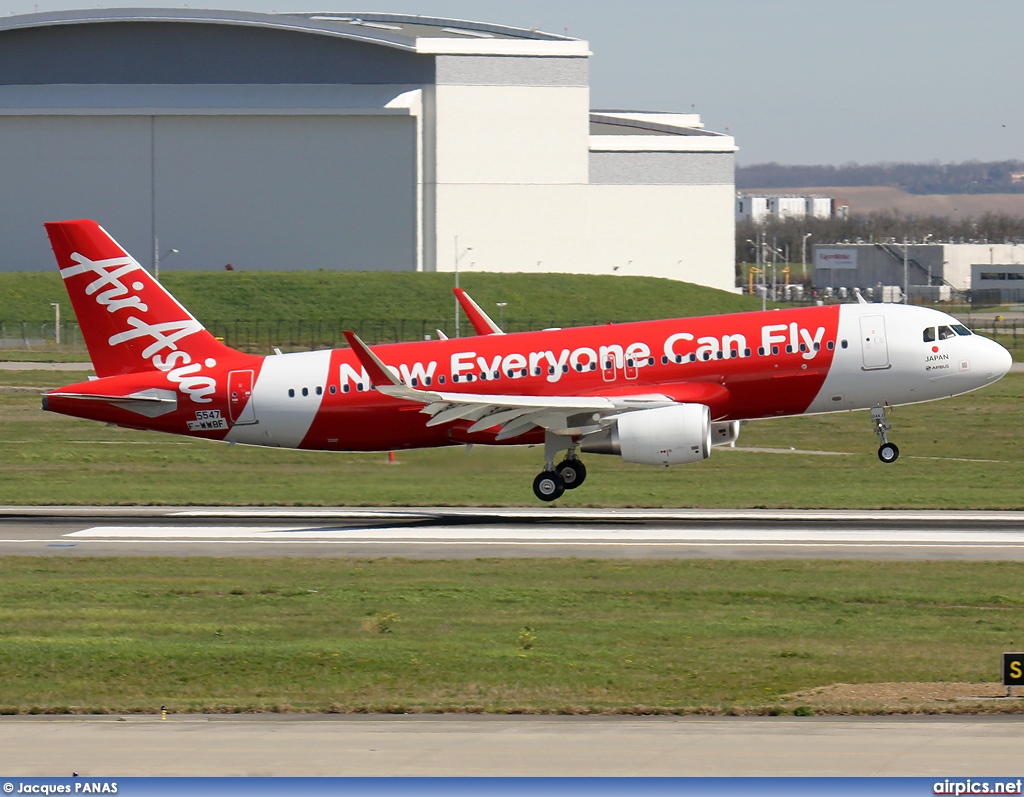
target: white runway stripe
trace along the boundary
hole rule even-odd
[[[331,541],[368,542],[478,543],[519,545],[542,544],[762,544],[869,545],[970,545],[1024,546],[1024,531],[891,530],[792,530],[652,527],[612,529],[532,528],[528,531],[512,526],[469,527],[455,526],[352,528],[315,528],[296,526],[98,526],[67,534],[65,538],[157,540],[213,540],[315,542]]]
[[[667,508],[647,509],[625,508],[617,509],[522,507],[222,507],[167,510],[167,517],[198,519],[208,518],[255,519],[277,519],[285,523],[317,518],[323,522],[357,519],[395,519],[457,517],[497,519],[506,521],[537,520],[564,524],[575,521],[650,521],[769,521],[775,523],[788,521],[873,522],[884,525],[892,523],[983,522],[1012,522],[1024,525],[1024,511],[921,510],[876,510],[868,509],[846,510],[811,509],[705,509]],[[17,511],[32,514],[38,507],[14,507]],[[117,508],[103,510],[97,511],[116,512]]]
[[[173,539],[90,538],[81,540],[92,544],[141,544],[150,543],[161,546],[240,546],[253,545],[276,546],[378,546],[391,541],[411,549],[417,546],[430,546],[514,548],[577,548],[588,550],[599,548],[634,548],[648,546],[707,549],[755,549],[762,548],[776,550],[780,548],[819,550],[831,547],[838,550],[853,549],[918,549],[928,551],[941,549],[986,551],[1015,550],[1024,546],[1016,544],[970,543],[890,543],[843,541],[819,542],[796,542],[782,539],[772,542],[740,542],[636,540],[632,541],[550,540],[545,541],[519,540],[442,540],[408,539],[390,541],[375,539],[257,539],[249,538],[227,539]],[[0,543],[47,543],[51,547],[78,547],[78,542],[67,545],[55,545],[48,539],[0,539]]]

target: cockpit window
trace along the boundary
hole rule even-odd
[[[946,340],[957,336],[949,326],[938,326],[938,340]]]
[[[927,343],[935,341],[935,327],[929,327],[924,329],[923,334],[923,341]]]
[[[969,329],[962,325],[958,324],[954,324],[950,326],[958,335],[965,336],[969,336],[973,333]]]

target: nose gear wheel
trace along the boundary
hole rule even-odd
[[[879,406],[871,409],[871,416],[874,427],[874,431],[879,438],[881,444],[878,450],[878,456],[880,461],[887,464],[891,464],[897,460],[899,456],[899,449],[895,444],[888,441],[887,432],[893,428],[886,420],[886,408]]]
[[[888,464],[894,462],[899,456],[899,449],[894,443],[885,443],[878,449],[878,458],[884,463]]]

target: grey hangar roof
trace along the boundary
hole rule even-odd
[[[589,56],[586,42],[562,36],[481,23],[395,14],[288,14],[179,9],[99,9],[22,15],[0,19],[0,84],[119,82],[192,82],[220,77],[219,82],[315,82],[422,83],[432,81],[432,55],[551,56]],[[111,67],[111,61],[130,62],[139,70],[132,79]],[[353,68],[352,60],[364,60],[372,54],[374,71],[366,75]],[[42,57],[43,51],[52,58],[54,52],[64,56],[54,64]],[[338,55],[339,50],[354,56],[346,59]],[[338,43],[349,43],[351,47],[337,48]]]

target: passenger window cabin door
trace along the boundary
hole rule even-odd
[[[229,415],[232,423],[236,425],[255,424],[256,420],[254,404],[252,397],[254,374],[252,370],[230,371],[228,381]]]
[[[890,366],[886,336],[885,319],[882,315],[863,316],[860,320],[861,341],[863,362],[862,370],[878,370],[890,368]]]

